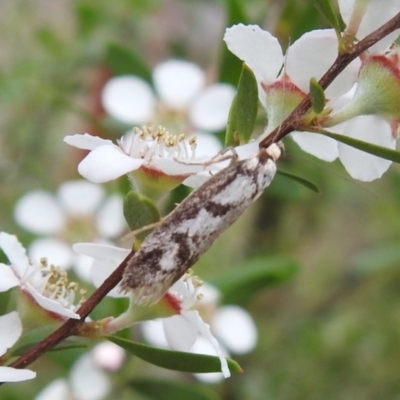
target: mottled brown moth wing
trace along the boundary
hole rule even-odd
[[[121,284],[121,290],[125,292],[133,292],[136,303],[141,304],[150,304],[159,300],[172,284],[176,282],[199,258],[212,244],[262,193],[272,180],[276,171],[275,161],[280,156],[280,148],[275,144],[266,149],[261,149],[259,153],[253,157],[242,161],[235,161],[212,177],[201,186],[195,190],[166,217],[143,242],[139,250],[129,262],[125,270]]]

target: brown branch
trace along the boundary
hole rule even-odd
[[[356,44],[352,50],[347,53],[339,54],[337,58],[333,64],[320,80],[319,85],[325,90],[341,72],[355,59],[363,52],[395,30],[400,28],[400,13],[399,13],[385,24]],[[260,147],[266,148],[272,144],[280,141],[284,137],[301,126],[303,116],[310,110],[311,104],[310,95],[307,95],[285,120],[279,126],[260,142]]]
[[[81,317],[81,319],[68,319],[63,325],[50,335],[34,346],[10,365],[11,367],[18,368],[24,368],[33,362],[45,353],[57,345],[68,337],[77,333],[79,326],[83,324],[85,319],[90,313],[110,291],[118,284],[122,277],[123,272],[128,262],[134,254],[132,250],[118,267],[89,298],[78,310],[77,312]]]

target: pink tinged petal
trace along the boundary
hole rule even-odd
[[[203,321],[199,314],[196,310],[191,310],[187,311],[182,311],[181,316],[193,325],[204,338],[207,339],[214,349],[221,362],[221,371],[226,379],[227,378],[230,377],[230,371],[228,367],[226,359],[218,343],[218,342],[212,334],[210,330],[210,326]]]
[[[95,364],[104,369],[110,371],[116,371],[121,368],[126,357],[125,351],[119,346],[113,343],[106,341],[94,346],[91,352],[92,358]]]
[[[70,245],[58,239],[46,238],[42,239],[38,239],[31,243],[28,249],[28,253],[30,258],[34,263],[39,264],[42,258],[46,258],[50,264],[56,265],[64,269],[67,269],[71,267],[73,255]]]
[[[69,390],[68,383],[66,379],[57,379],[45,387],[45,389],[40,392],[33,400],[70,400],[70,395]]]
[[[115,146],[106,145],[97,148],[89,153],[81,162],[78,167],[78,170],[81,175],[90,181],[96,183],[103,183],[118,178],[127,173],[137,169],[143,164],[143,159],[135,159],[123,153],[120,149]]]
[[[83,354],[75,363],[72,368],[70,375],[70,381],[73,397],[82,400],[99,400],[104,398],[111,392],[111,384],[110,379],[107,374],[100,369],[93,361],[91,354]]]
[[[204,85],[205,81],[205,77],[203,72],[196,64],[181,60],[169,60],[156,66],[153,71],[153,79],[156,90],[161,100],[171,107],[180,109],[186,107],[193,98],[201,89]]]
[[[179,351],[188,352],[196,340],[198,335],[198,331],[197,327],[192,324],[192,322],[187,320],[180,315],[176,315],[162,320],[164,329],[165,336],[167,340],[168,344],[171,349]]]
[[[334,30],[330,29],[324,30],[315,30],[305,34],[289,47],[286,58],[285,66],[285,70],[295,85],[297,86],[305,93],[309,92],[310,79],[313,77],[319,80],[334,62],[338,54],[338,42]],[[350,64],[334,81],[325,91],[328,98],[335,97],[345,93],[350,90],[357,78],[360,65],[360,61],[357,59]]]
[[[10,266],[4,264],[0,264],[0,292],[4,292],[14,287],[19,286],[20,282],[20,281],[15,274]]]
[[[18,224],[24,228],[36,234],[54,234],[60,232],[64,227],[66,222],[64,213],[53,195],[41,190],[37,190],[28,193],[19,199],[14,210],[14,216]]]
[[[204,90],[193,102],[190,108],[190,117],[196,128],[208,131],[218,131],[226,127],[230,107],[235,94],[235,90],[232,85],[224,84],[216,84]]]
[[[212,324],[213,330],[222,343],[232,352],[238,354],[244,354],[252,350],[255,346],[257,342],[257,330],[253,320],[243,308],[236,306],[223,306],[217,310],[213,317]]]
[[[155,106],[155,98],[150,86],[143,80],[137,77],[128,75],[115,77],[109,80],[104,87],[101,96],[101,101],[106,112],[116,119],[128,124],[142,124],[150,122],[153,117]]]
[[[127,225],[123,213],[123,197],[117,194],[115,194],[106,198],[106,200],[99,210],[97,214],[97,219],[96,223],[97,229],[99,233],[102,237],[106,237],[111,238],[116,237],[122,234],[127,227]]]
[[[36,377],[36,373],[30,370],[23,369],[19,369],[8,367],[0,366],[0,382],[16,382],[28,380],[32,379]]]
[[[353,148],[339,142],[339,156],[342,163],[345,167],[348,173],[354,178],[363,181],[371,181],[380,178],[388,169],[392,162]],[[392,149],[396,149],[396,142],[391,133],[390,125],[382,118],[374,116],[362,116],[350,120],[345,126],[343,134],[358,139],[378,145]]]
[[[14,311],[0,317],[0,356],[4,355],[8,349],[12,347],[16,342],[22,333],[22,325],[21,321],[17,312]]]
[[[57,301],[44,296],[29,284],[26,284],[25,287],[29,293],[38,304],[38,305],[44,309],[59,315],[66,318],[80,319],[80,316],[78,314],[67,308]]]
[[[0,232],[0,247],[3,251],[7,257],[13,270],[15,270],[20,277],[24,275],[29,266],[29,261],[25,249],[18,240],[16,236],[8,234],[4,232]]]
[[[338,145],[336,141],[330,138],[326,137],[322,135],[309,132],[292,132],[291,136],[293,139],[299,146],[302,150],[322,160],[330,162],[334,161],[338,156]]]
[[[283,63],[283,55],[281,47],[277,39],[268,32],[263,30],[257,25],[247,25],[239,24],[227,29],[224,38],[229,50],[248,65],[254,73],[258,81],[268,85],[275,81]]]
[[[140,327],[142,334],[144,338],[149,344],[162,348],[168,349],[169,347],[167,340],[165,336],[163,324],[165,320],[157,319],[158,320],[147,321],[140,323]]]
[[[99,206],[105,195],[103,187],[83,180],[67,181],[61,185],[58,190],[58,196],[64,208],[69,215],[74,216],[84,216],[93,214]]]
[[[111,145],[117,147],[117,146],[113,144],[111,140],[105,139],[85,133],[86,134],[78,134],[66,136],[63,141],[70,145],[71,145],[80,149],[89,150],[93,150],[98,147],[106,145]]]

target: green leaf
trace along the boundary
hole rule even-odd
[[[151,400],[196,400],[217,400],[220,398],[206,386],[193,383],[187,383],[177,382],[169,380],[151,379],[141,378],[143,379],[136,379],[130,382],[130,386],[134,388],[138,392],[144,395]]]
[[[325,94],[323,89],[315,78],[311,78],[310,83],[310,98],[312,106],[313,111],[317,114],[320,114],[324,109],[326,100],[325,99]]]
[[[366,152],[379,157],[385,159],[398,163],[400,163],[400,152],[380,146],[347,136],[322,130],[316,131],[316,130],[311,132],[319,133],[332,138],[338,141],[346,144],[350,146]]]
[[[320,194],[322,193],[318,186],[312,182],[302,177],[296,175],[289,172],[278,169],[276,173],[280,175],[290,179],[300,184],[317,193]]]
[[[344,27],[341,21],[338,17],[330,1],[331,0],[313,0],[314,5],[318,10],[320,13],[335,30],[339,35],[341,31]]]
[[[253,72],[246,64],[243,64],[242,71],[239,81],[237,92],[230,108],[227,126],[225,141],[226,146],[233,146],[241,144],[245,144],[248,142],[253,131],[257,115],[258,105],[258,91],[257,82]]]
[[[140,56],[139,54],[130,49],[117,44],[112,43],[107,46],[106,51],[106,59],[107,63],[112,70],[116,75],[126,75],[124,74],[134,75],[141,78],[150,83],[151,83],[151,70]]]
[[[124,197],[123,208],[123,213],[128,225],[132,231],[134,231],[145,226],[156,222],[160,220],[160,215],[158,210],[155,204],[148,198],[135,191],[131,191]],[[143,232],[138,234],[138,238],[142,240],[148,235],[150,231]]]
[[[143,360],[160,367],[172,370],[194,373],[198,373],[221,372],[221,365],[218,357],[213,356],[182,352],[162,349],[120,338],[116,336],[105,336],[105,338],[120,346],[132,354]],[[242,372],[241,367],[233,360],[227,358],[228,366],[231,372]]]
[[[219,81],[236,85],[236,83],[242,67],[242,61],[229,51],[223,42],[223,47],[220,68],[219,77]],[[240,0],[225,0],[227,9],[227,27],[230,27],[235,24],[242,23],[248,23],[248,18],[245,11],[243,6],[244,2]]]
[[[270,258],[257,258],[247,261],[223,274],[211,281],[221,292],[223,302],[227,304],[244,303],[254,296],[257,292],[269,286],[278,284],[287,281],[297,273],[299,269],[298,264],[291,259],[280,257],[272,257]]]

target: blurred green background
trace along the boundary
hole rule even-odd
[[[258,348],[246,356],[234,357],[246,371],[210,388],[221,399],[243,400],[400,399],[400,168],[394,164],[381,180],[368,184],[352,181],[339,163],[326,164],[303,153],[286,138],[286,158],[280,162],[283,168],[308,178],[321,188],[322,194],[318,195],[278,175],[259,201],[218,242],[199,263],[195,270],[202,278],[212,280],[233,266],[244,267],[255,257],[281,256],[300,264],[300,270],[284,283],[261,290],[243,302],[255,319],[259,332]],[[83,154],[61,142],[66,134],[87,132],[116,139],[123,131],[105,119],[99,101],[100,88],[111,75],[110,44],[125,46],[140,55],[150,67],[170,57],[181,57],[197,63],[214,77],[217,73],[224,47],[222,39],[230,11],[242,8],[248,22],[258,24],[278,37],[284,47],[310,29],[327,27],[309,1],[293,0],[209,1],[109,0],[1,0],[0,6],[0,226],[3,231],[17,234],[26,246],[32,238],[13,221],[13,206],[19,197],[30,190],[42,188],[54,191],[62,181],[79,178],[76,167]],[[51,380],[65,375],[80,350],[45,357],[32,366],[38,373],[38,379],[16,385],[8,384],[0,389],[0,397],[6,399],[32,398]],[[132,379],[142,376],[165,377],[186,382],[193,380],[190,375],[170,373],[131,358],[129,363]],[[141,399],[140,394],[121,388],[112,398]],[[122,378],[116,374],[113,378],[118,388]],[[130,376],[125,367],[123,375],[125,382]],[[106,187],[111,190],[117,187],[115,183]],[[113,307],[108,300],[102,307]],[[100,315],[109,315],[103,308]]]

